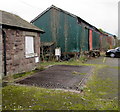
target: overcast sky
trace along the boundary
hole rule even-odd
[[[52,4],[60,8],[76,15],[80,17],[91,24],[98,28],[101,28],[107,32],[111,33],[112,34],[118,35],[118,3],[120,0],[0,0],[0,10],[2,10],[10,12],[18,15],[24,19],[30,22],[33,19],[37,16],[42,12],[52,5]]]

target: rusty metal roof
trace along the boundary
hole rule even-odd
[[[43,33],[44,31],[33,25],[20,17],[14,14],[4,11],[1,11],[0,9],[0,24],[8,26],[21,28],[31,30],[37,31]]]

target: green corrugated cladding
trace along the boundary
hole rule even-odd
[[[77,18],[66,14],[55,9],[51,9],[35,21],[34,22],[33,24],[40,28],[44,30],[46,32],[43,34],[41,34],[41,42],[55,42],[55,47],[60,47],[63,53],[64,52],[77,52],[89,50],[89,40],[88,42],[89,34],[89,30],[85,28],[77,23]]]
[[[92,39],[93,37],[92,42],[93,50],[101,48],[100,47],[100,34],[96,33],[98,32],[93,31],[92,35],[93,33]]]
[[[109,47],[109,43],[108,45],[107,38],[109,37],[101,35],[100,38],[100,49],[103,50],[107,50]]]
[[[89,49],[89,30],[85,28],[82,26],[82,29],[80,37],[80,45],[81,51],[88,51]]]
[[[44,13],[46,14],[42,16],[33,23],[33,24],[39,28],[41,27],[41,29],[42,29],[46,32],[43,34],[41,34],[41,42],[52,42],[53,41],[52,36],[52,32],[50,30],[50,24],[51,18],[50,17],[51,15],[49,10],[48,12]]]

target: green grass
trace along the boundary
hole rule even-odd
[[[104,96],[110,94],[105,90],[108,88],[101,88],[99,84],[103,85],[110,83],[112,82],[106,81],[105,81],[101,84],[101,80],[99,78],[98,80],[96,76],[93,76],[93,78],[91,80],[84,89],[84,94],[73,93],[71,92],[66,92],[58,90],[53,90],[40,88],[36,87],[20,86],[7,86],[3,88],[3,109],[6,110],[29,110],[27,109],[34,110],[74,110],[113,110],[117,110],[118,106],[117,105],[117,99],[108,99],[104,98]]]
[[[13,75],[13,78],[16,79],[22,77],[31,75],[39,71],[43,71],[45,68],[42,66],[37,67],[36,69],[29,72],[20,73],[16,74]]]
[[[55,62],[51,61],[46,62],[45,60],[45,62],[41,62],[40,65],[40,66],[45,67],[51,65],[83,65],[85,61],[86,63],[87,59],[85,56],[80,57],[79,59],[75,59],[73,58],[68,61]]]
[[[2,109],[2,88],[0,86],[0,112]]]
[[[102,69],[104,68],[108,68],[108,66],[107,65],[87,64],[82,64],[81,61],[77,60],[78,61],[72,60],[74,61],[62,62],[49,62],[41,63],[41,65],[43,68],[50,65],[63,65],[61,64],[68,65],[80,65],[93,66],[96,68],[95,69],[92,76],[90,78],[88,82],[83,89],[83,93],[80,94],[71,92],[67,92],[59,90],[43,89],[43,88],[28,86],[18,86],[10,85],[3,88],[3,110],[118,110],[118,102],[117,97],[111,97],[111,95],[117,93],[117,88],[112,88],[113,87],[113,83],[110,78],[106,78],[104,81],[103,78],[98,76],[98,72]],[[116,69],[118,68],[114,68],[112,69]]]
[[[14,80],[15,79],[26,76],[30,75],[36,72],[34,71],[30,71],[32,72],[27,72],[15,74],[13,76]]]
[[[11,75],[7,76],[3,78],[3,82],[8,82],[9,83],[19,80],[23,79],[29,76],[34,75],[34,73],[38,72],[39,71],[43,71],[45,68],[42,66],[37,67],[36,69],[29,72],[25,72]]]
[[[53,109],[51,110],[58,109],[67,109],[71,107],[72,105],[82,101],[79,94],[75,94],[67,92],[61,92],[63,91],[45,89],[34,87],[11,86],[8,86],[3,89],[4,92],[3,97],[4,99],[3,104],[5,104],[6,105],[2,107],[5,109],[17,109],[15,110],[24,109],[30,109],[34,110],[43,109],[41,110],[48,109],[46,110]],[[6,96],[8,97],[4,97],[4,94],[8,95]],[[16,97],[18,97],[17,99],[16,101]],[[9,103],[8,101],[9,99]]]

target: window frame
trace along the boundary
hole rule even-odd
[[[37,56],[37,53],[35,53],[35,37],[34,36],[28,35],[25,36],[25,56],[26,58],[31,58]],[[32,48],[32,50],[29,50],[29,47],[30,45],[28,45],[29,44],[33,45],[30,48]],[[33,42],[33,43],[30,43],[30,41],[28,41],[29,40],[29,38],[33,38],[31,40],[33,40],[31,42]],[[28,54],[27,51],[28,51]],[[26,45],[27,44],[27,45]]]

